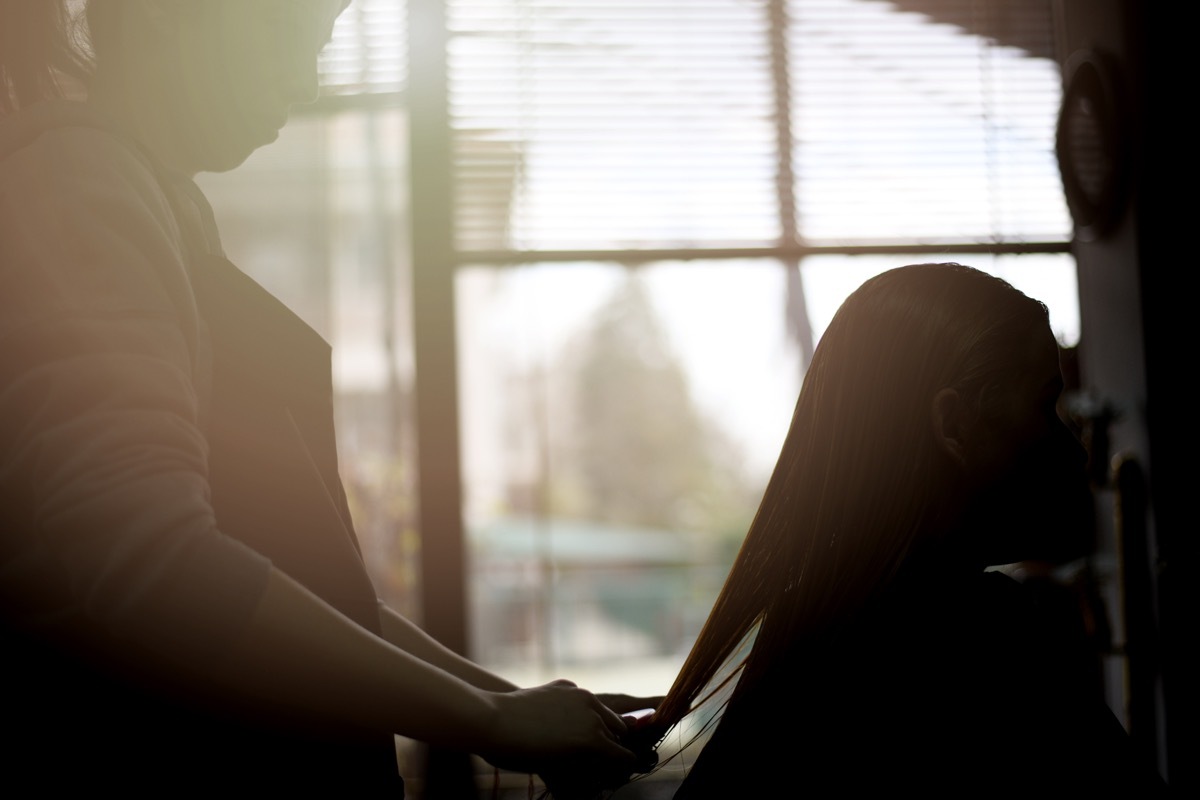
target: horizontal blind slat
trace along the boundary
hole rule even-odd
[[[925,2],[918,11],[881,0],[794,0],[786,5],[790,152],[778,149],[767,5],[743,0],[613,2],[602,0],[449,0],[449,95],[461,250],[598,249],[633,242],[688,241],[701,248],[715,241],[770,245],[778,241],[790,203],[778,196],[778,175],[792,174],[796,229],[807,242],[929,238],[1067,240],[1070,229],[1053,156],[1053,130],[1060,90],[1056,64],[1029,54],[1050,51],[1049,4],[1031,0],[1000,20],[1019,46],[1003,45],[990,35],[995,2]]]

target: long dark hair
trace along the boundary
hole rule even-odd
[[[932,431],[932,400],[941,388],[954,388],[986,414],[987,398],[1017,366],[1016,338],[1047,322],[1047,308],[989,273],[955,263],[907,265],[869,279],[846,299],[822,337],[806,375],[781,454],[737,558],[699,636],[650,726],[653,733],[664,734],[706,700],[731,695],[730,702],[792,644],[866,603],[893,578],[913,548],[952,524],[944,515],[956,475],[948,458],[937,449]],[[742,663],[730,663],[751,644]]]

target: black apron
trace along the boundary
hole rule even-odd
[[[202,341],[209,344],[211,388],[201,409],[201,422],[210,446],[209,479],[218,528],[271,559],[272,563],[372,633],[380,634],[377,598],[362,559],[339,474],[334,431],[329,345],[293,312],[223,257],[203,253],[190,264],[201,324]],[[263,749],[279,760],[272,772],[286,770],[310,791],[314,781],[330,783],[343,796],[403,796],[403,785],[398,776],[394,737],[373,732],[307,730],[302,725],[297,729],[256,731],[244,745],[248,752]],[[346,791],[361,785],[362,792]],[[262,763],[251,756],[250,765]]]
[[[362,558],[339,473],[335,436],[330,346],[314,329],[226,258],[210,252],[179,207],[178,196],[160,175],[188,247],[188,266],[200,322],[196,377],[201,398],[200,424],[208,442],[211,499],[219,529],[269,558],[273,564],[372,633],[380,634],[378,600]],[[317,729],[296,720],[243,729],[239,718],[234,749],[246,756],[236,771],[252,770],[267,778],[272,790],[291,785],[308,792],[323,786],[343,797],[402,797],[405,789],[398,773],[394,736],[376,731]],[[216,229],[205,200],[197,198],[197,208],[211,228]]]

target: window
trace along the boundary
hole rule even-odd
[[[340,21],[323,63],[325,92],[271,145],[231,174],[204,177],[232,257],[295,308],[334,345],[341,461],[360,537],[381,591],[438,637],[521,684],[567,676],[593,690],[664,692],[705,616],[754,509],[784,435],[810,350],[843,296],[874,272],[913,261],[956,260],[993,270],[1048,303],[1062,343],[1076,344],[1079,325],[1070,225],[1052,149],[1060,89],[1049,0],[409,0],[355,0]]]
[[[472,652],[486,664],[527,684],[565,675],[589,686],[650,693],[665,691],[694,639],[753,513],[784,436],[810,350],[844,296],[873,273],[916,260],[955,260],[989,269],[1050,304],[1056,331],[1065,345],[1079,340],[1071,235],[1052,146],[1060,89],[1048,3],[888,2],[881,0],[664,0],[617,4],[607,0],[448,0],[446,12],[445,125],[450,141],[449,265],[454,274],[461,464]]]

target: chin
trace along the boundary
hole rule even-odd
[[[197,171],[210,172],[226,172],[240,166],[257,150],[276,141],[280,135],[279,127],[272,125],[263,125],[252,128],[245,124],[234,126],[200,128],[198,134],[205,137],[205,141],[195,143],[195,150],[199,167]]]
[[[231,143],[223,147],[216,147],[208,148],[199,171],[210,172],[226,172],[241,166],[254,152],[278,138],[277,131],[269,140],[252,143],[246,142],[235,145]]]
[[[248,152],[238,157],[230,156],[209,159],[199,171],[204,172],[221,173],[230,171],[240,166],[247,160],[251,152]]]

